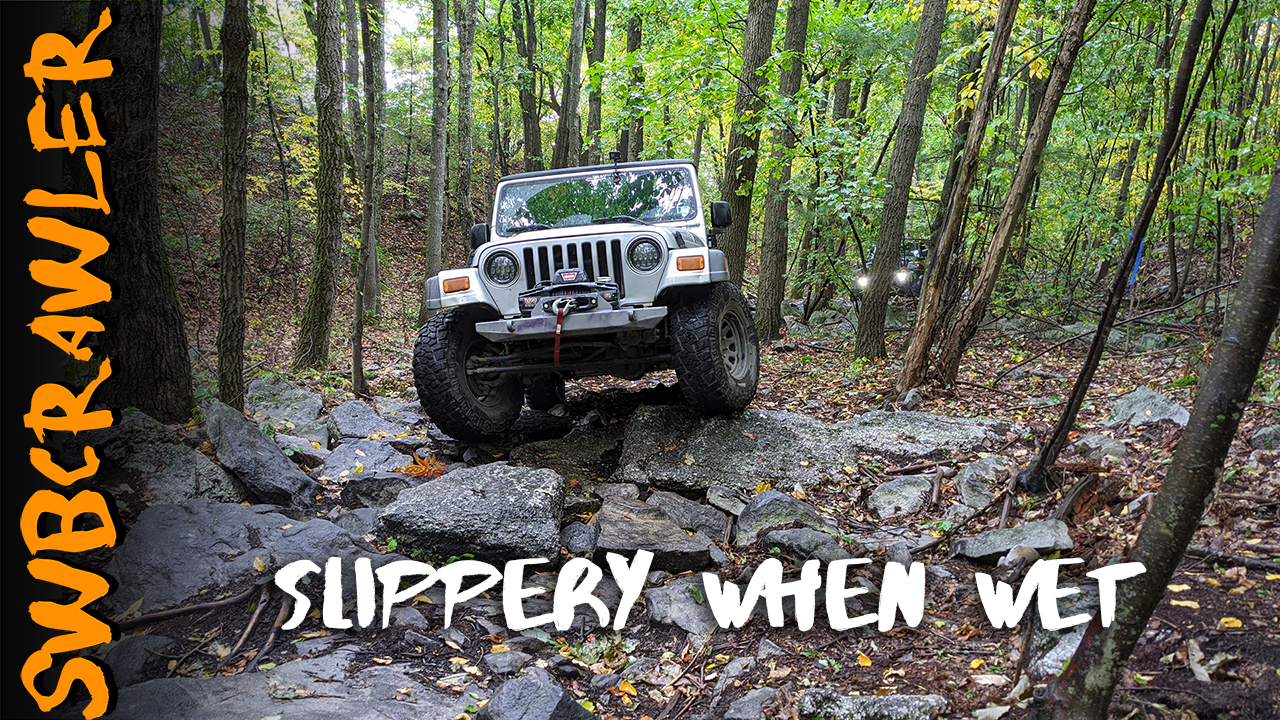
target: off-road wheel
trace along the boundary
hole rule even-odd
[[[683,392],[690,404],[705,412],[715,414],[743,410],[755,396],[759,373],[759,351],[755,324],[745,300],[736,286],[730,283],[716,283],[705,295],[684,298],[668,316],[674,366]]]
[[[544,374],[533,376],[530,380],[530,384],[524,387],[524,396],[527,404],[531,409],[539,411],[547,411],[565,401],[565,382],[562,376]]]
[[[475,322],[486,319],[473,309],[457,308],[438,313],[422,328],[415,344],[413,366],[415,383],[421,404],[433,422],[449,436],[465,441],[481,441],[504,433],[514,424],[520,413],[524,388],[516,377],[510,374],[485,376],[466,373],[477,357],[498,354],[499,349],[475,331]]]

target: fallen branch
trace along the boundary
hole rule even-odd
[[[1203,546],[1191,545],[1185,550],[1184,556],[1206,560],[1217,563],[1229,563],[1253,569],[1274,572],[1280,572],[1280,562],[1262,560],[1213,550]]]
[[[264,585],[259,595],[257,604],[245,629],[236,643],[226,657],[219,663],[219,667],[225,666],[228,662],[236,656],[256,626],[259,619],[271,595],[272,585]]]
[[[953,525],[951,529],[943,532],[939,537],[910,549],[912,555],[932,549],[947,540],[961,529],[965,527],[994,507],[996,503],[1002,501],[1008,490],[1007,488],[998,493],[986,506],[967,518]]]
[[[244,601],[252,595],[257,586],[253,586],[241,593],[221,600],[165,610],[152,613],[135,618],[122,621],[118,624],[122,630],[165,619],[203,610],[212,610]]]

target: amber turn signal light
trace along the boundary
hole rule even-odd
[[[705,257],[700,256],[687,256],[677,258],[677,271],[696,271],[703,270],[705,266]]]
[[[451,293],[464,291],[468,290],[470,285],[468,277],[458,277],[444,280],[442,284],[444,293]]]

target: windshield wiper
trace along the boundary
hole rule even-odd
[[[652,223],[627,215],[617,215],[592,219],[592,224],[604,224],[630,222],[645,225],[652,225]]]
[[[527,231],[551,229],[551,226],[539,223],[529,224],[531,225],[507,227],[504,232],[507,235],[515,235]]]

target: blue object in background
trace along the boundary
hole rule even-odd
[[[1128,287],[1132,287],[1136,279],[1142,258],[1145,238],[1140,239],[1137,256],[1135,260],[1135,264],[1128,283]]]

